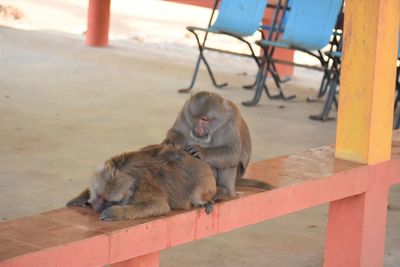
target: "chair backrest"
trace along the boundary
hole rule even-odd
[[[289,2],[290,8],[287,21],[281,41],[293,46],[308,50],[317,50],[322,48],[328,44],[342,5],[342,0],[293,0]]]
[[[261,23],[267,3],[267,0],[222,0],[221,4],[220,4],[218,16],[214,24],[210,28],[215,31],[220,31],[230,33],[241,37],[253,35],[254,33],[259,27]]]

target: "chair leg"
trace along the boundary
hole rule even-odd
[[[311,115],[308,117],[312,120],[316,120],[325,121],[331,119],[333,119],[328,117],[330,111],[333,103],[337,103],[336,94],[339,76],[334,76],[331,80],[328,93],[323,109],[322,113],[318,115]]]
[[[273,71],[269,69],[270,70],[266,72],[268,73],[268,72],[272,73],[272,77],[274,80],[276,85],[279,92],[278,96],[280,96],[277,98],[282,98],[284,100],[290,100],[296,97],[296,95],[285,96],[282,89],[280,84],[281,84],[280,78],[279,78],[278,74]]]
[[[251,57],[253,58],[256,63],[259,68],[260,66],[259,58],[255,55],[255,54],[253,49],[250,43],[241,37],[233,36],[234,37],[245,43],[248,46],[251,53]],[[281,79],[281,78],[277,72],[276,67],[274,62],[271,62],[272,71],[271,72],[272,75],[276,76],[274,79],[280,83],[282,83],[286,82],[290,80],[290,77],[283,79]],[[242,88],[247,89],[252,89],[254,88],[256,84],[256,79],[253,84],[247,85],[242,86]]]
[[[200,64],[202,59],[201,55],[199,55],[196,63],[195,68],[190,85],[189,86],[189,87],[181,89],[178,90],[179,93],[186,93],[190,91],[193,87],[196,80],[196,79],[199,69]]]
[[[206,36],[204,37],[203,44],[201,44],[197,33],[193,30],[189,30],[189,32],[193,33],[195,37],[198,46],[199,54],[199,55],[195,68],[190,85],[189,86],[189,87],[183,89],[179,89],[178,92],[182,93],[186,93],[190,91],[193,87],[197,77],[201,60],[205,63],[207,69],[213,83],[217,88],[221,88],[226,86],[229,84],[225,83],[219,84],[217,83],[210,67],[203,53],[205,44],[207,38],[208,32],[206,32]]]
[[[263,88],[266,93],[268,98],[273,99],[279,99],[288,100],[292,99],[297,96],[293,95],[286,97],[283,92],[280,86],[279,80],[277,75],[273,75],[275,74],[271,68],[272,60],[268,52],[268,47],[264,48],[264,53],[263,60],[259,69],[257,76],[254,95],[252,100],[241,102],[245,106],[252,106],[256,105],[259,101],[261,97]],[[271,95],[267,86],[266,81],[268,73],[271,73],[274,80],[277,86],[279,93],[276,95]]]
[[[395,91],[394,110],[394,129],[399,129],[400,127],[400,109],[397,113],[397,119],[396,116],[396,112],[400,102],[400,80],[399,82],[400,76],[400,67],[397,67],[396,73],[395,88],[396,88]]]
[[[328,89],[331,79],[330,74],[329,74],[327,69],[325,68],[322,80],[321,81],[320,88],[316,96],[310,96],[306,98],[307,100],[307,102],[312,102],[316,101],[322,97],[324,96]]]
[[[228,83],[224,82],[226,83],[219,84],[217,83],[210,66],[209,65],[209,64],[205,58],[203,53],[201,53],[201,58],[202,56],[203,61],[205,64],[211,79],[213,84],[214,84],[214,86],[218,88],[222,88],[228,85]]]
[[[396,109],[399,105],[400,101],[400,84],[398,84],[397,92],[397,96],[395,100],[395,107],[394,114],[396,113]],[[397,116],[397,120],[395,122],[394,128],[397,129],[399,129],[400,127],[400,111],[399,109]]]
[[[291,80],[290,76],[283,79],[280,76],[277,72],[277,70],[274,62],[272,62],[271,66],[272,72],[271,70],[271,75],[272,75],[276,76],[274,78],[275,82],[279,82],[279,84],[287,82]],[[256,84],[256,80],[251,84],[242,86],[242,88],[249,90],[254,88]]]
[[[271,49],[271,53],[268,53],[268,47],[263,51],[265,51],[264,56],[266,58],[267,64],[266,75],[269,73],[271,73],[277,87],[279,97],[273,98],[271,99],[278,99],[280,98],[284,100],[290,100],[296,97],[296,95],[285,96],[282,89],[280,85],[280,80],[279,75],[270,67],[274,64],[273,63],[272,57],[274,52],[274,48]],[[265,89],[267,90],[266,86],[265,84]]]
[[[319,54],[318,58],[320,61],[324,69],[323,70],[323,75],[318,93],[314,96],[307,97],[307,102],[313,102],[318,100],[324,96],[328,90],[330,83],[331,83],[332,75],[329,69],[330,64],[329,63],[331,59],[332,61],[332,65],[335,64],[335,60],[330,57],[325,61],[322,54],[320,50],[318,52]],[[330,50],[331,52],[332,50],[332,46]]]
[[[262,63],[258,71],[255,83],[255,90],[254,95],[252,100],[242,102],[242,105],[247,106],[252,106],[256,105],[259,101],[261,97],[263,88],[265,86],[266,92],[268,97],[271,97],[268,90],[265,85],[266,76],[264,69],[266,64]]]

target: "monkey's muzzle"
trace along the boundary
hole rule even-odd
[[[206,135],[198,136],[193,130],[191,131],[190,132],[190,137],[197,142],[205,144],[209,144],[211,141],[211,136],[208,134],[204,134]]]

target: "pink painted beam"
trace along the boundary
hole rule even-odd
[[[347,199],[354,199],[353,207],[361,210],[354,212],[355,216],[373,216],[369,214],[362,214],[364,205],[371,205],[376,196],[385,196],[387,188],[392,184],[400,182],[400,151],[394,152],[392,160],[370,166],[334,159],[332,147],[322,147],[301,153],[253,164],[247,172],[247,176],[271,182],[278,188],[268,192],[263,192],[248,188],[239,188],[240,198],[217,204],[213,213],[209,216],[201,209],[186,211],[175,211],[167,216],[140,220],[113,222],[103,222],[98,219],[98,214],[89,209],[81,208],[64,208],[17,220],[0,223],[0,266],[56,266],[62,264],[70,266],[98,266],[108,264],[119,264],[115,266],[133,266],[144,263],[157,266],[159,262],[158,252],[164,249],[274,218],[322,204]],[[354,230],[361,225],[356,223],[350,225],[351,233],[358,234]],[[365,196],[375,185],[377,189],[369,198]],[[399,146],[400,140],[394,138],[393,147]],[[379,206],[379,212],[383,212],[384,200]]]
[[[153,253],[141,256],[128,260],[121,262],[115,263],[110,266],[115,267],[158,267],[160,264],[160,253],[158,252],[154,252],[156,253]]]

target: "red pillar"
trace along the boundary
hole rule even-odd
[[[88,23],[86,35],[86,44],[90,46],[95,46],[99,47],[104,46],[108,46],[108,40],[110,17],[110,6],[111,0],[89,0],[88,15]]]
[[[386,174],[380,170],[380,173],[376,172],[371,183],[366,192],[359,195],[335,201],[330,204],[325,252],[325,258],[324,267],[330,267],[344,266],[349,267],[372,267],[383,266],[385,235],[386,229],[388,186],[386,179],[382,176]]]
[[[159,267],[160,261],[160,254],[159,252],[155,252],[150,254],[149,254],[138,257],[121,262],[115,263],[110,266],[114,267]]]

